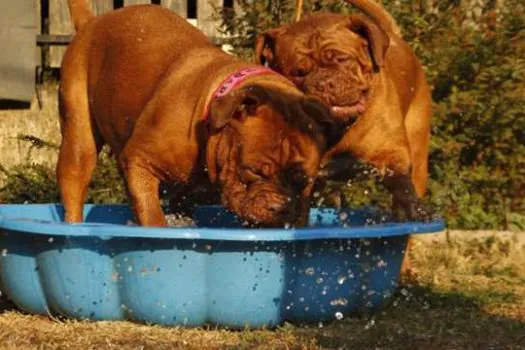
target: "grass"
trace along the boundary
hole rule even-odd
[[[525,349],[525,233],[503,233],[451,232],[447,241],[445,234],[417,237],[413,256],[414,264],[418,269],[418,276],[414,284],[401,286],[390,307],[374,315],[362,315],[327,324],[294,325],[286,324],[275,330],[235,331],[214,328],[200,329],[167,328],[122,322],[98,322],[76,321],[29,315],[10,309],[0,314],[0,349],[253,349],[513,349]]]
[[[54,167],[56,163],[57,153],[55,149],[47,147],[43,147],[36,152],[32,152],[34,144],[18,137],[19,134],[25,134],[36,135],[40,138],[54,144],[59,144],[61,138],[59,128],[58,105],[58,83],[55,81],[49,81],[44,84],[38,86],[39,95],[36,94],[31,104],[25,106],[24,104],[0,100],[0,145],[1,165],[7,169],[20,164],[25,160],[34,163],[43,164]],[[3,180],[0,176],[0,185]],[[40,104],[38,101],[37,96],[39,96]]]

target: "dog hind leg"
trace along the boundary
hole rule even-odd
[[[59,96],[60,122],[62,138],[57,167],[57,178],[60,196],[65,209],[65,222],[81,222],[83,218],[83,206],[87,196],[88,186],[95,168],[98,154],[103,146],[103,142],[90,116],[86,83],[81,80],[78,75],[66,74],[61,81]]]

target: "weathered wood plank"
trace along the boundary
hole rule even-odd
[[[51,34],[58,35],[65,35],[75,33],[70,19],[69,10],[67,4],[67,0],[56,0],[49,2],[49,30]],[[52,46],[50,49],[50,65],[52,68],[56,68],[60,67],[66,48],[62,47]]]
[[[138,5],[145,4],[151,4],[151,0],[124,0],[124,6]]]
[[[36,35],[42,34],[41,29],[41,0],[34,0],[35,14]],[[35,54],[36,56],[36,62],[37,66],[41,66],[42,64],[42,49],[41,47],[37,45]]]
[[[49,30],[51,35],[69,35],[74,34],[74,29],[71,20],[67,4],[67,0],[54,0],[49,2]],[[113,9],[113,0],[91,0],[91,6],[94,14],[99,15],[107,12]],[[60,67],[66,48],[58,46],[52,46],[50,49],[50,65],[52,68],[56,68]]]
[[[213,19],[214,7],[222,6],[223,3],[222,0],[197,0],[197,25],[199,29],[203,31],[206,35],[210,37],[214,37],[219,36],[216,28],[217,24]]]
[[[94,14],[99,15],[106,13],[112,10],[113,10],[113,0],[91,0],[91,6]]]
[[[161,0],[161,5],[173,11],[183,18],[187,18],[187,0]]]

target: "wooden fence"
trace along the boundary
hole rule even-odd
[[[94,13],[99,15],[120,7],[141,4],[153,4],[162,6],[172,10],[200,29],[218,44],[221,44],[221,36],[217,30],[218,24],[212,18],[214,7],[232,6],[233,1],[223,0],[91,0],[91,6]],[[47,45],[51,46],[50,47],[48,59],[45,60],[50,67],[55,68],[60,67],[63,55],[65,51],[65,46],[70,42],[74,32],[67,4],[67,0],[34,0],[37,16],[36,20],[40,25],[36,27],[38,31],[37,42],[40,47]],[[42,63],[42,53],[39,48],[38,57],[38,62]]]

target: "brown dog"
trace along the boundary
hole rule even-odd
[[[61,70],[60,105],[62,139],[57,170],[59,187],[68,222],[82,221],[82,210],[89,182],[102,146],[108,143],[118,160],[139,225],[166,225],[159,201],[159,184],[164,183],[178,183],[190,188],[201,183],[206,169],[209,182],[218,184],[222,203],[246,220],[263,225],[303,224],[308,210],[309,195],[319,168],[320,158],[326,147],[321,124],[330,120],[328,110],[322,105],[309,99],[285,78],[262,67],[246,63],[214,47],[205,35],[169,10],[154,5],[126,7],[94,18],[84,0],[68,0],[77,33],[66,53]]]
[[[267,62],[269,66],[287,77],[306,93],[330,106],[332,118],[340,122],[343,135],[340,141],[324,155],[322,176],[334,177],[344,172],[347,178],[352,174],[343,164],[352,165],[350,155],[377,168],[384,177],[384,184],[393,195],[393,206],[398,217],[411,219],[427,217],[419,201],[426,189],[431,110],[431,94],[420,63],[408,44],[403,40],[393,19],[380,5],[371,0],[347,0],[364,12],[370,19],[357,15],[346,16],[328,13],[317,13],[291,25],[270,30],[260,35],[256,47],[256,63]]]

